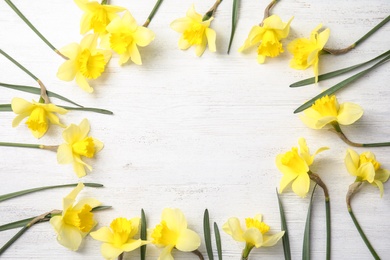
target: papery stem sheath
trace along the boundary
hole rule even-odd
[[[213,6],[208,10],[204,16],[203,15],[202,21],[206,21],[210,19],[210,18],[215,16],[215,13],[219,5],[221,4],[222,0],[217,0]]]
[[[157,0],[156,4],[155,5],[152,10],[147,19],[143,25],[143,27],[148,27],[148,26],[156,13],[158,10],[160,6],[163,1],[164,0]]]
[[[275,0],[271,1],[269,5],[266,8],[264,12],[264,15],[263,20],[260,24],[260,26],[263,26],[263,21],[270,16],[270,12],[271,10],[274,6],[278,0]]]
[[[200,260],[204,260],[204,258],[202,254],[199,250],[195,250],[190,252],[192,252],[192,253],[198,256]]]
[[[40,33],[31,23],[22,13],[10,0],[5,0],[5,1],[13,10],[33,31],[47,44],[50,48],[63,58],[67,60],[69,58],[65,56],[57,49]]]

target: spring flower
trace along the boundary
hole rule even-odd
[[[352,149],[348,149],[345,159],[345,164],[348,171],[351,175],[356,176],[356,182],[363,182],[365,181],[379,188],[381,197],[382,197],[384,192],[383,183],[387,181],[390,175],[390,171],[386,169],[381,168],[381,164],[377,161],[375,155],[371,152],[364,152],[360,155]]]
[[[253,218],[246,218],[245,221],[246,225],[246,229],[242,229],[239,219],[235,217],[229,218],[227,222],[223,225],[222,229],[228,234],[235,240],[239,242],[245,242],[246,244],[245,248],[243,252],[242,259],[247,259],[250,252],[255,246],[256,248],[263,247],[270,247],[275,245],[281,238],[284,234],[284,231],[282,231],[272,235],[268,234],[270,227],[262,221],[262,214],[258,214]]]
[[[58,148],[57,155],[57,159],[58,163],[63,164],[68,164],[73,163],[74,170],[78,177],[82,177],[86,175],[85,167],[91,171],[92,167],[81,160],[81,156],[89,158],[93,158],[97,152],[99,152],[103,147],[103,143],[95,138],[88,136],[90,129],[90,125],[87,119],[83,119],[79,126],[72,124],[66,128],[63,132],[63,136],[65,143],[61,144]]]
[[[106,34],[106,27],[114,18],[119,17],[117,13],[126,10],[125,8],[117,6],[109,5],[103,5],[96,1],[80,0],[74,0],[78,7],[85,12],[81,20],[80,27],[80,33],[84,34],[91,30],[95,33]]]
[[[160,223],[153,229],[151,233],[152,243],[159,247],[163,247],[164,248],[159,256],[159,260],[173,259],[171,252],[173,248],[186,252],[190,252],[196,250],[200,245],[201,241],[199,235],[193,231],[187,228],[187,222],[183,214],[180,209],[175,209],[165,208],[162,213],[162,219]]]
[[[141,65],[142,63],[140,54],[137,46],[143,47],[148,45],[155,39],[155,34],[151,30],[147,28],[142,26],[138,26],[135,20],[131,14],[127,10],[122,17],[117,17],[107,26],[107,30],[109,33],[108,37],[103,37],[103,45],[110,48],[117,53],[120,54],[120,58],[119,63],[121,65],[125,63],[130,59],[136,64]]]
[[[67,45],[59,51],[64,55],[70,59],[66,61],[58,68],[57,77],[62,80],[69,81],[76,80],[77,85],[87,92],[92,93],[93,89],[88,83],[87,79],[96,79],[104,72],[106,64],[107,64],[111,57],[111,52],[108,50],[104,50],[96,49],[98,37],[98,34],[89,34],[82,39],[80,44],[74,43]]]
[[[342,125],[349,125],[357,121],[363,114],[363,110],[359,105],[352,103],[347,102],[340,105],[337,100],[335,95],[329,96],[327,95],[315,101],[315,103],[309,108],[304,111],[304,116],[301,117],[301,119],[305,124],[311,128],[316,129],[320,129],[329,124],[336,122]]]
[[[96,224],[93,213],[90,211],[95,207],[99,206],[101,204],[98,200],[90,198],[85,198],[76,203],[75,200],[79,192],[83,189],[84,185],[80,182],[63,200],[63,210],[61,215],[53,216],[50,220],[50,222],[57,234],[57,239],[60,244],[74,251],[78,249],[83,239]]]
[[[11,103],[11,107],[14,113],[17,114],[12,123],[12,126],[15,127],[19,125],[22,120],[26,117],[28,117],[25,123],[28,127],[33,135],[37,138],[41,138],[47,131],[50,124],[55,124],[60,126],[65,127],[59,120],[58,116],[54,113],[66,114],[67,110],[63,108],[58,107],[53,104],[49,104],[39,103],[34,101],[31,103],[21,98],[13,98]]]
[[[287,23],[283,23],[280,17],[276,15],[272,15],[264,19],[262,26],[256,25],[252,27],[248,37],[245,41],[244,45],[240,47],[238,51],[241,52],[255,45],[258,45],[257,53],[258,52],[257,60],[260,64],[264,63],[266,57],[275,57],[284,52],[282,45],[280,41],[288,36],[291,22],[293,18],[293,16]]]
[[[195,51],[197,56],[200,56],[204,53],[207,43],[211,52],[216,52],[216,34],[214,30],[210,28],[210,24],[213,19],[213,17],[205,21],[202,21],[202,15],[201,15],[195,11],[194,5],[193,4],[187,12],[186,17],[181,18],[177,19],[170,24],[171,28],[176,31],[183,34],[179,40],[178,44],[180,49],[185,50],[192,46],[195,46]]]
[[[318,68],[319,56],[320,52],[324,47],[328,39],[330,34],[330,30],[326,29],[319,33],[318,31],[322,28],[322,23],[313,30],[311,34],[310,39],[302,38],[297,39],[293,41],[288,45],[288,49],[294,56],[289,65],[294,69],[303,70],[311,66],[313,66],[315,77],[315,82],[318,82]]]
[[[141,239],[134,239],[133,237],[138,233],[138,229],[140,221],[140,218],[134,218],[130,219],[122,218],[116,218],[111,222],[110,227],[103,227],[96,231],[89,233],[95,240],[102,241],[101,251],[104,258],[109,259],[114,259],[124,252],[129,252],[134,250],[150,242],[146,241],[142,241]]]
[[[330,148],[325,147],[321,147],[312,155],[310,154],[309,149],[304,138],[300,138],[298,141],[299,145],[299,150],[297,147],[293,147],[290,151],[286,152],[287,153],[277,155],[276,160],[276,164],[278,169],[282,172],[283,176],[280,183],[280,187],[279,192],[282,193],[289,183],[293,182],[292,185],[292,189],[295,193],[301,197],[305,197],[309,191],[310,185],[310,178],[309,174],[311,173],[309,167],[313,162],[316,155],[321,152]]]

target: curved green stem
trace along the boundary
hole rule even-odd
[[[204,16],[203,15],[202,21],[206,21],[210,19],[210,18],[215,16],[215,13],[219,5],[221,4],[222,0],[216,0],[215,4],[208,10]]]
[[[13,147],[31,148],[42,149],[43,149],[44,146],[40,144],[32,144],[18,143],[2,142],[0,142],[0,146]]]
[[[245,248],[244,248],[242,253],[241,260],[248,260],[249,256],[249,255],[251,251],[254,247],[254,245],[249,245],[251,244],[246,243]]]
[[[156,13],[160,6],[163,1],[164,0],[157,0],[156,4],[155,5],[152,10],[147,19],[143,25],[143,27],[148,27],[148,26]]]

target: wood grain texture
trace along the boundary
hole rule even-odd
[[[344,78],[333,79],[316,85],[297,89],[289,89],[288,84],[313,75],[312,70],[298,71],[289,68],[290,55],[287,51],[275,59],[268,59],[264,65],[257,64],[255,50],[244,53],[237,52],[253,25],[260,23],[267,1],[243,1],[239,10],[239,20],[230,55],[226,54],[230,34],[232,1],[223,1],[211,26],[217,33],[217,53],[206,51],[200,59],[196,57],[193,48],[183,52],[176,47],[180,35],[168,27],[171,21],[184,16],[193,1],[164,1],[149,27],[157,35],[151,45],[140,50],[143,62],[142,67],[131,63],[120,68],[117,55],[113,56],[104,75],[93,83],[95,94],[84,93],[74,82],[63,82],[56,78],[57,68],[64,61],[49,49],[16,15],[4,2],[0,2],[1,47],[40,78],[49,90],[62,94],[86,106],[106,108],[114,112],[113,116],[81,112],[70,112],[61,118],[65,124],[78,123],[85,117],[91,122],[91,135],[103,141],[106,146],[91,163],[95,169],[80,181],[104,183],[104,189],[85,188],[80,197],[95,197],[114,209],[96,214],[100,226],[108,225],[113,218],[140,216],[140,209],[144,208],[150,227],[158,223],[164,207],[179,207],[186,216],[190,227],[202,235],[203,210],[208,207],[211,220],[221,226],[229,217],[236,216],[242,219],[261,213],[273,232],[279,230],[280,222],[275,190],[281,177],[274,163],[276,155],[296,145],[299,137],[305,137],[312,152],[324,145],[332,149],[319,155],[313,167],[329,188],[332,211],[332,259],[372,259],[349,216],[345,204],[345,195],[354,178],[347,173],[343,160],[347,146],[330,132],[309,130],[292,111],[305,101]],[[297,37],[308,37],[312,29],[321,22],[332,31],[327,47],[344,47],[354,42],[390,13],[390,6],[387,0],[362,1],[320,1],[296,0],[279,2],[273,10],[285,21],[294,16],[290,36],[284,40],[285,44]],[[389,82],[390,67],[386,64],[338,93],[339,100],[359,103],[366,113],[356,124],[343,128],[352,140],[366,142],[386,141],[390,139]],[[58,165],[54,152],[16,148],[0,148],[0,162],[1,194],[34,187],[77,182],[77,178],[70,165]],[[82,13],[72,1],[30,1],[14,0],[15,4],[46,37],[58,48],[80,40],[79,23]],[[101,259],[100,244],[88,236],[78,252],[71,252],[58,244],[51,226],[46,223],[34,226],[1,257],[5,259]],[[366,185],[353,199],[354,212],[380,257],[389,255],[390,211],[388,184],[385,184],[385,196],[381,199],[377,188]],[[69,188],[38,193],[0,203],[0,224],[35,215],[60,207]],[[389,49],[390,26],[386,25],[360,46],[344,56],[322,56],[319,71],[327,72],[370,59]],[[282,196],[289,227],[293,260],[301,257],[303,232],[309,198],[299,199],[289,188]],[[325,209],[322,195],[319,191],[314,200],[312,247],[312,259],[323,259],[325,255]],[[24,124],[11,128],[13,113],[0,113],[0,141],[37,143]],[[4,58],[0,57],[0,82],[23,85],[34,85],[34,81]],[[154,4],[155,0],[133,1],[118,0],[111,3],[128,8],[139,23],[143,23]],[[224,259],[239,259],[243,246],[221,232]],[[251,259],[282,259],[282,243],[274,247],[252,250]],[[52,126],[48,133],[37,142],[45,144],[60,144],[62,128]],[[0,88],[0,103],[9,103],[14,96],[33,99],[37,96]],[[390,168],[389,148],[372,148],[384,168]],[[194,3],[198,12],[205,13],[214,1],[201,0]],[[0,244],[4,244],[16,231],[8,231],[0,233]],[[160,251],[150,246],[147,253],[147,259],[156,259]],[[176,259],[197,259],[194,255],[174,252]],[[139,258],[139,251],[125,255],[125,259]],[[203,242],[199,250],[207,255]]]

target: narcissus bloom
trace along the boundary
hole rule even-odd
[[[388,180],[390,175],[390,171],[386,169],[382,169],[380,163],[376,159],[375,155],[371,152],[364,152],[360,155],[352,149],[348,149],[345,159],[345,164],[348,171],[351,175],[356,176],[356,182],[362,182],[367,181],[367,182],[376,186],[379,188],[381,197],[382,197],[384,192],[383,183]]]
[[[241,52],[253,46],[258,45],[258,49],[257,50],[258,54],[257,59],[258,63],[264,63],[266,57],[275,57],[284,52],[282,45],[280,41],[288,36],[291,22],[293,18],[293,16],[287,23],[283,23],[280,17],[276,15],[272,15],[263,20],[263,26],[253,26],[243,46],[240,47],[238,51]]]
[[[129,252],[134,250],[150,242],[139,239],[135,239],[133,238],[138,232],[140,222],[140,218],[134,218],[130,219],[122,218],[116,218],[111,222],[110,227],[103,227],[96,231],[89,233],[95,240],[102,241],[101,252],[104,258],[109,259],[114,259],[124,252]]]
[[[117,13],[126,10],[125,8],[117,6],[109,5],[103,5],[96,1],[80,0],[74,0],[80,9],[84,11],[83,17],[82,17],[80,25],[80,33],[84,34],[91,30],[95,33],[104,34],[107,32],[106,27],[114,18],[119,17]]]
[[[196,250],[200,245],[201,241],[199,235],[192,230],[187,228],[187,222],[183,214],[180,209],[173,209],[167,208],[163,210],[161,222],[153,229],[151,233],[152,243],[159,247],[164,247],[159,257],[159,260],[173,260],[171,253],[172,249],[175,248],[181,251],[190,252]]]
[[[58,107],[53,104],[49,104],[39,103],[34,101],[31,103],[21,98],[13,98],[11,103],[11,107],[14,113],[17,114],[12,123],[12,127],[17,127],[24,118],[28,117],[25,123],[28,127],[33,135],[37,138],[41,138],[47,131],[50,124],[55,124],[60,126],[65,127],[59,120],[58,116],[54,113],[62,114],[66,114],[67,110],[63,108]]]
[[[327,95],[315,101],[313,105],[304,111],[304,115],[300,118],[305,124],[311,128],[316,129],[320,129],[329,124],[336,122],[342,125],[349,125],[357,121],[363,114],[363,109],[359,105],[352,103],[347,102],[340,105],[337,100],[335,95],[329,96]]]
[[[66,143],[59,145],[57,153],[57,159],[58,163],[63,164],[68,164],[73,163],[74,170],[78,177],[82,177],[86,175],[85,167],[91,171],[92,167],[84,162],[82,161],[81,157],[93,158],[97,152],[99,152],[103,147],[103,143],[97,139],[92,137],[88,136],[90,129],[90,125],[87,119],[83,119],[79,126],[72,124],[66,128],[63,132],[63,137]]]
[[[155,39],[155,34],[151,30],[147,28],[142,26],[138,26],[137,23],[131,14],[127,10],[122,17],[115,18],[107,27],[107,30],[109,33],[108,37],[103,38],[103,45],[110,48],[117,53],[120,54],[120,58],[119,63],[121,65],[125,63],[130,59],[136,64],[141,65],[142,63],[140,54],[137,46],[143,47],[148,45]]]
[[[328,28],[319,33],[318,31],[322,28],[322,23],[313,30],[311,34],[310,39],[302,38],[297,39],[291,42],[288,46],[288,50],[293,54],[293,58],[290,63],[290,66],[295,69],[302,70],[306,69],[310,66],[313,66],[315,77],[315,82],[319,81],[318,80],[318,70],[319,56],[320,52],[324,47],[329,38],[330,32]]]
[[[170,24],[171,28],[176,31],[182,34],[178,44],[180,49],[185,50],[192,46],[195,46],[195,51],[197,56],[201,56],[204,52],[208,43],[210,52],[216,52],[216,34],[214,30],[210,28],[210,24],[213,19],[213,17],[205,21],[202,21],[203,16],[195,11],[194,5],[193,4],[187,12],[186,17],[181,18],[177,19]]]
[[[259,248],[260,247],[270,247],[275,245],[278,241],[284,235],[284,231],[282,231],[272,235],[269,234],[270,227],[262,221],[262,214],[258,214],[253,218],[245,218],[246,228],[242,229],[239,219],[235,217],[229,218],[227,222],[223,225],[222,229],[228,234],[235,240],[239,242],[245,242],[246,246],[243,252],[243,257],[248,257],[250,252],[253,247]]]
[[[101,50],[96,48],[97,44],[98,36],[97,34],[89,34],[82,39],[80,44],[74,43],[67,45],[59,51],[64,55],[70,59],[66,61],[58,68],[57,77],[62,80],[69,81],[76,80],[77,85],[87,92],[92,93],[93,89],[88,83],[87,79],[96,79],[103,73],[107,64],[111,57],[111,52],[108,50]]]
[[[99,206],[101,204],[98,200],[91,198],[85,198],[76,203],[75,202],[77,196],[84,186],[84,184],[80,183],[63,199],[63,210],[61,216],[53,216],[50,220],[50,222],[57,234],[57,239],[60,244],[74,251],[78,249],[83,239],[91,230],[96,224],[93,213],[90,211],[95,207]]]
[[[322,147],[317,150],[312,156],[304,138],[298,139],[299,149],[297,147],[293,147],[290,151],[286,152],[287,153],[277,155],[276,160],[276,164],[278,169],[282,172],[283,176],[280,183],[280,187],[279,192],[282,193],[285,188],[292,182],[292,189],[295,193],[301,197],[305,197],[309,190],[310,186],[309,167],[313,162],[316,155],[321,152],[330,148]]]

